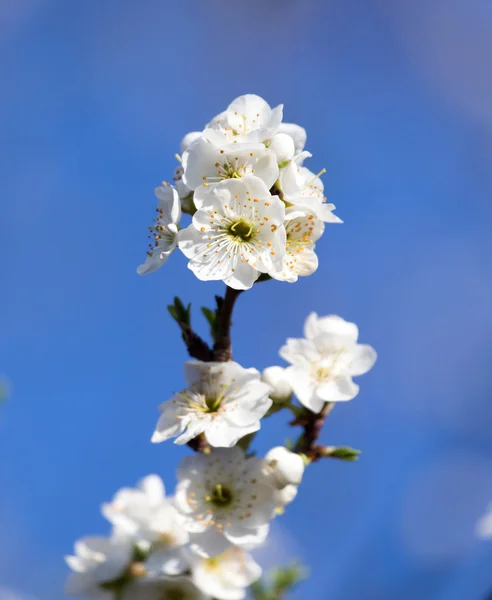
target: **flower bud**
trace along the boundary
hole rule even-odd
[[[290,484],[279,490],[277,490],[275,494],[275,498],[277,506],[281,508],[289,504],[294,500],[297,495],[298,491],[297,485]]]
[[[290,136],[284,133],[280,133],[273,136],[269,145],[269,147],[276,155],[278,164],[292,159],[294,155],[295,151],[295,147],[294,142]]]
[[[265,369],[262,374],[262,381],[271,387],[273,390],[270,394],[270,398],[275,402],[281,403],[288,402],[292,395],[293,391],[285,376],[285,369],[279,366],[272,366]]]
[[[180,144],[180,153],[183,154],[186,149],[194,142],[201,137],[202,133],[200,132],[190,132],[184,136]]]
[[[289,451],[284,447],[280,446],[272,449],[265,455],[266,468],[272,483],[277,489],[281,489],[291,484],[298,485],[301,481],[304,470],[304,461],[300,455]]]

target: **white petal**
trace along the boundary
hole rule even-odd
[[[257,114],[259,119],[269,120],[271,113],[271,109],[268,103],[264,99],[257,95],[253,94],[246,94],[236,98],[236,99],[231,102],[227,109],[227,113],[238,113],[237,121],[239,126],[241,124],[241,120],[243,115],[249,118],[254,118]]]
[[[157,575],[161,574],[170,575],[179,575],[188,569],[188,562],[185,554],[181,548],[159,548],[152,551],[149,557],[145,562],[146,571],[151,575]]]
[[[288,362],[305,367],[306,369],[310,368],[313,362],[318,361],[321,357],[314,344],[311,340],[292,338],[288,338],[285,345],[280,348],[279,353],[281,357]]]
[[[202,185],[208,176],[215,174],[217,170],[214,165],[220,157],[220,151],[211,143],[203,138],[199,138],[197,141],[190,145],[184,153],[182,159],[182,166],[184,171],[183,176],[183,181],[186,186],[192,190]]]
[[[307,339],[312,339],[321,333],[325,333],[342,336],[347,338],[356,343],[358,336],[358,328],[356,324],[349,322],[338,316],[334,315],[329,315],[324,317],[320,317],[314,312],[307,317],[304,327],[304,333]]]
[[[204,432],[209,425],[210,421],[210,415],[204,415],[203,419],[190,419],[187,427],[185,432],[180,435],[174,442],[179,445],[183,445],[187,443],[199,435]]]
[[[212,447],[222,447],[231,448],[244,436],[259,430],[261,422],[257,421],[247,426],[237,426],[223,419],[215,419],[207,428],[205,434],[207,440]]]
[[[231,527],[224,530],[224,535],[231,544],[239,546],[244,549],[253,549],[263,544],[268,536],[269,528],[269,524],[266,524],[251,528],[247,528],[238,524],[233,524]]]
[[[165,441],[182,433],[185,429],[188,423],[188,421],[184,418],[178,418],[175,405],[172,399],[160,405],[161,415],[159,419],[155,430],[151,439],[152,443],[159,443]]]
[[[304,461],[300,455],[290,451],[282,445],[271,449],[265,456],[265,461],[271,469],[278,487],[282,488],[289,484],[293,484],[298,485],[301,481],[304,470]]]
[[[152,474],[144,478],[139,482],[138,487],[144,492],[148,499],[151,504],[157,506],[165,500],[165,490],[164,485],[161,478],[158,475]]]
[[[237,290],[246,290],[251,288],[260,275],[260,272],[247,263],[238,262],[235,267],[233,272],[224,279],[224,283],[230,287]]]
[[[190,538],[190,549],[198,555],[208,558],[217,556],[221,554],[231,546],[231,544],[215,527],[211,526],[202,533],[198,534],[193,534]]]
[[[325,401],[317,395],[316,383],[311,376],[309,370],[296,366],[286,368],[286,376],[296,395],[300,403],[314,413],[319,413],[324,405]]]
[[[222,407],[222,413],[230,423],[242,427],[250,425],[258,421],[264,416],[273,403],[269,397],[270,387],[266,384],[258,380],[251,380],[250,376],[245,376],[240,378],[225,392]]]
[[[347,401],[352,399],[359,393],[359,386],[348,377],[341,376],[323,383],[321,383],[317,386],[316,393],[321,399],[328,402]]]
[[[147,256],[146,260],[137,269],[137,275],[145,275],[154,272],[159,269],[162,265],[166,263],[168,259],[176,247],[177,243],[177,235],[171,244],[167,243],[167,241],[163,239],[163,243],[154,249],[151,256]]]
[[[298,154],[303,151],[305,146],[307,137],[305,129],[296,124],[290,123],[281,123],[278,128],[278,132],[287,134],[293,139],[295,146],[295,153]]]
[[[219,600],[240,600],[246,596],[246,588],[259,578],[262,572],[261,568],[249,554],[236,547],[232,547],[214,559],[212,565],[208,559],[200,559],[196,557],[192,562],[192,576],[195,583],[203,592]]]
[[[183,154],[188,147],[202,136],[202,132],[192,131],[194,132],[190,132],[183,137],[180,144],[180,153]]]
[[[276,493],[276,498],[277,506],[283,507],[289,504],[294,500],[297,495],[298,491],[298,486],[290,484],[279,490]]]
[[[285,375],[285,368],[278,366],[272,366],[265,369],[262,373],[262,379],[271,389],[269,396],[276,402],[285,402],[292,396],[293,391]]]
[[[358,344],[352,349],[352,354],[353,358],[350,367],[350,375],[355,376],[362,375],[368,372],[375,364],[377,357],[376,351],[370,345]]]
[[[181,202],[177,190],[171,186],[162,186],[155,188],[155,195],[159,200],[158,207],[162,212],[162,217],[166,225],[167,224],[171,223],[175,224],[179,223],[181,216]]]
[[[283,163],[284,161],[292,159],[295,153],[295,147],[293,139],[288,135],[284,133],[278,133],[273,136],[269,145],[269,149],[273,151],[276,155],[277,163]]]

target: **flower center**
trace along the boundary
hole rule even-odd
[[[224,174],[225,178],[231,178],[240,179],[242,176],[241,172],[236,166],[236,169],[233,165],[229,164],[224,164],[223,166]]]
[[[252,237],[254,229],[253,224],[249,222],[243,218],[241,218],[229,225],[228,230],[231,235],[244,241],[248,241]]]
[[[207,407],[207,412],[217,412],[220,406],[222,398],[222,394],[221,396],[215,397],[205,397],[205,403]]]
[[[325,381],[330,377],[331,373],[331,369],[327,367],[317,367],[314,374],[317,381]]]
[[[217,483],[211,495],[206,497],[205,499],[216,507],[221,508],[228,506],[232,502],[233,496],[230,490],[226,487]]]

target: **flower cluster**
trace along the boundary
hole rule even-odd
[[[149,475],[134,488],[122,488],[111,501],[102,505],[102,513],[113,527],[109,537],[89,536],[76,542],[74,555],[65,558],[73,572],[67,580],[66,594],[83,596],[96,600],[138,600],[142,597],[160,600],[164,598],[240,600],[246,596],[246,589],[261,576],[261,568],[247,551],[261,544],[268,534],[269,522],[275,515],[275,509],[285,503],[279,491],[300,482],[304,466],[301,457],[282,448],[273,449],[264,459],[247,457],[238,447],[230,450],[215,450],[211,454],[186,457],[178,469],[179,482],[174,497],[166,497],[162,480],[156,475]]]
[[[177,470],[177,484],[173,495],[167,497],[160,477],[150,474],[134,488],[122,488],[110,502],[102,504],[102,513],[112,526],[109,537],[85,537],[75,544],[75,555],[65,558],[72,571],[67,583],[67,593],[97,600],[242,600],[248,589],[261,575],[261,568],[249,553],[262,544],[268,536],[271,521],[296,497],[306,465],[328,455],[352,461],[359,451],[319,445],[318,440],[325,417],[336,402],[352,400],[360,390],[352,378],[370,371],[377,358],[373,347],[358,343],[358,327],[338,316],[309,314],[304,327],[304,338],[289,338],[279,352],[289,366],[271,366],[261,372],[233,362],[229,332],[234,301],[241,290],[249,289],[260,278],[295,282],[299,276],[312,274],[318,266],[315,246],[327,223],[341,222],[333,213],[334,205],[326,203],[320,178],[304,167],[306,132],[299,126],[282,122],[282,105],[273,109],[257,95],[240,96],[200,132],[192,132],[184,137],[173,186],[165,183],[155,191],[159,200],[147,258],[137,271],[143,275],[158,269],[178,246],[189,260],[188,266],[200,280],[222,280],[229,286],[223,298],[216,296],[217,310],[202,309],[211,327],[212,347],[191,329],[190,311],[178,297],[168,309],[181,330],[191,358],[184,366],[185,386],[159,406],[160,415],[151,439],[154,444],[175,438],[175,444],[187,444],[197,453],[184,457]],[[283,410],[295,414],[289,424],[304,428],[297,441],[270,449],[264,457],[258,457],[249,448],[264,419]],[[187,227],[181,221],[184,213],[192,216]]]
[[[200,280],[221,280],[234,289],[250,289],[262,273],[278,280],[294,282],[301,276],[311,275],[319,266],[314,246],[324,231],[325,223],[341,223],[340,219],[333,213],[334,205],[327,203],[320,177],[304,166],[304,160],[312,155],[304,149],[307,134],[301,126],[282,122],[283,105],[272,109],[263,99],[255,95],[244,95],[233,101],[226,110],[211,120],[202,131],[189,133],[182,139],[180,162],[174,176],[175,187],[165,184],[155,190],[159,200],[155,223],[150,229],[150,241],[147,259],[138,269],[139,274],[151,273],[165,262],[177,246],[189,260],[188,266]],[[179,223],[184,212],[192,215],[192,223],[185,227]]]

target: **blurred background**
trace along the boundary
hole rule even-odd
[[[194,304],[196,329],[207,332],[198,307],[211,304],[223,284],[198,282],[177,252],[161,271],[140,279],[134,271],[145,255],[147,229],[155,210],[154,187],[172,176],[181,135],[201,127],[239,94],[257,93],[273,106],[284,102],[284,118],[307,128],[311,170],[326,168],[325,190],[345,225],[329,227],[319,247],[320,270],[294,286],[270,281],[241,297],[235,310],[234,357],[245,366],[283,364],[277,353],[286,336],[299,336],[307,313],[335,313],[359,324],[362,342],[371,343],[380,353],[376,367],[360,380],[361,395],[332,412],[323,434],[325,443],[361,448],[363,457],[355,464],[327,460],[308,470],[297,500],[275,524],[271,545],[262,553],[266,563],[300,557],[313,572],[296,596],[316,600],[483,600],[492,590],[492,542],[477,540],[474,526],[492,498],[492,269],[492,4],[487,0],[266,0],[128,1],[0,0],[0,67],[1,283],[0,369],[12,383],[12,394],[0,411],[0,598],[61,599],[67,570],[62,560],[78,536],[108,531],[98,509],[122,485],[132,485],[145,474],[159,472],[171,490],[182,447],[150,444],[159,404],[183,385],[184,346],[165,308],[175,294]],[[261,453],[291,434],[282,419],[270,419],[257,446]]]

